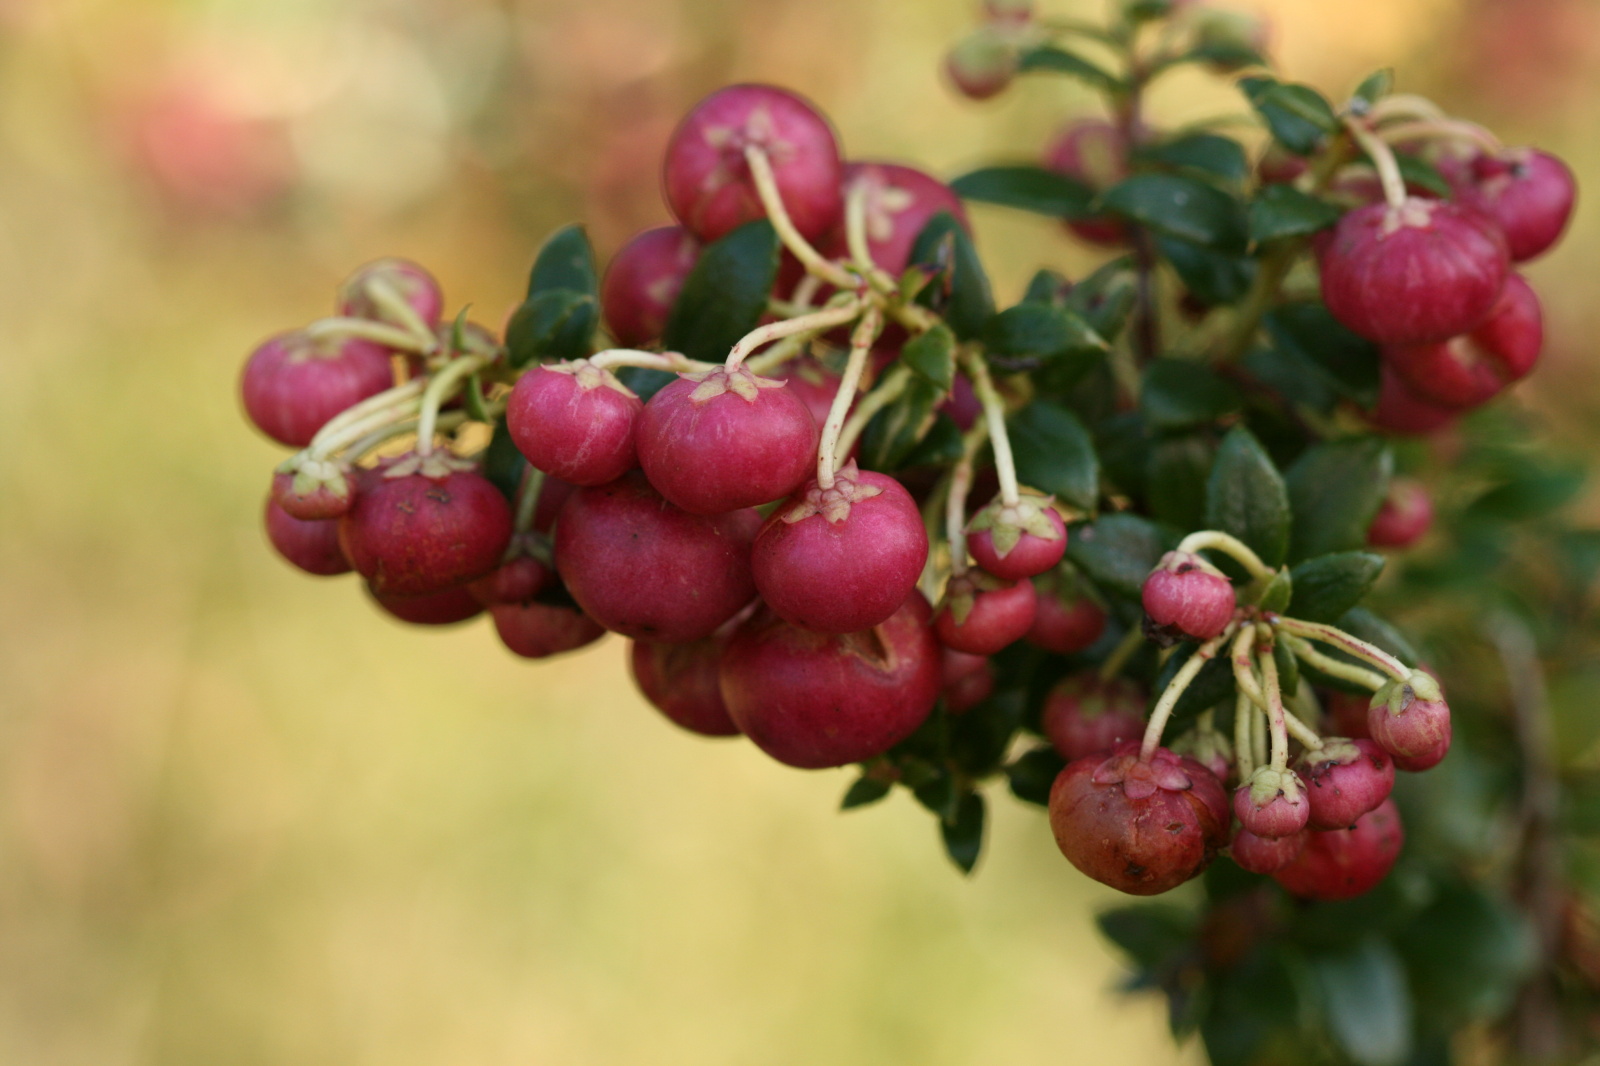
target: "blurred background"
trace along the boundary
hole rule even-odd
[[[1158,1002],[1117,995],[1118,970],[1090,918],[1113,895],[1077,875],[1056,853],[1042,814],[999,796],[988,852],[970,882],[948,866],[927,816],[902,795],[859,814],[835,813],[850,774],[787,771],[747,747],[680,734],[632,693],[618,639],[542,666],[513,660],[480,622],[444,633],[408,630],[376,614],[348,578],[317,583],[275,559],[257,528],[275,451],[237,414],[236,373],[262,335],[331,312],[335,284],[363,260],[401,253],[433,268],[452,303],[497,327],[520,292],[533,249],[556,225],[582,218],[604,256],[638,228],[665,220],[655,168],[677,115],[726,81],[764,79],[800,89],[829,110],[850,155],[916,161],[945,177],[996,156],[1030,157],[1062,116],[1094,105],[1074,84],[1037,78],[986,106],[957,99],[937,77],[942,51],[974,18],[962,0],[0,0],[0,846],[0,1063],[115,1064],[921,1064],[1199,1061],[1197,1050],[1171,1048]],[[1264,3],[1283,70],[1338,96],[1376,66],[1397,66],[1400,85],[1567,157],[1587,187],[1600,189],[1600,4],[1592,0],[1280,0]],[[1551,322],[1546,369],[1519,393],[1574,450],[1596,442],[1597,214],[1584,201],[1566,244],[1531,268]],[[1007,301],[1039,264],[1081,273],[1094,260],[1046,223],[980,209],[979,244]],[[1171,123],[1244,110],[1228,86],[1185,72],[1157,89],[1154,114]],[[1098,16],[1098,0],[1045,0],[1049,14]]]

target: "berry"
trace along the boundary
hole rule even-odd
[[[1392,800],[1386,799],[1375,809],[1363,815],[1349,828],[1308,832],[1302,853],[1292,863],[1271,876],[1291,894],[1307,899],[1329,901],[1348,899],[1364,894],[1383,880],[1395,863],[1404,843],[1404,833],[1398,811]]]
[[[705,639],[754,598],[755,588],[750,575],[750,546],[761,519],[752,509],[711,516],[695,516],[665,501],[638,471],[606,485],[580,488],[572,494],[557,520],[554,544],[555,565],[570,593],[586,613],[608,629],[633,638],[678,643]]]
[[[1218,780],[1226,783],[1234,771],[1234,751],[1231,742],[1221,733],[1214,729],[1196,729],[1188,731],[1171,745],[1174,751],[1191,758],[1212,772]]]
[[[928,556],[928,538],[915,502],[899,483],[885,474],[859,471],[852,460],[839,470],[831,487],[823,490],[815,480],[791,497],[769,516],[756,538],[751,560],[755,583],[765,601],[781,617],[795,625],[828,633],[844,633],[867,629],[890,618],[910,596]]]
[[[1434,514],[1431,499],[1425,487],[1418,481],[1408,478],[1395,478],[1391,482],[1382,504],[1367,531],[1367,543],[1374,547],[1405,548],[1419,540],[1431,526]]]
[[[810,412],[820,434],[829,414],[841,380],[816,359],[804,357],[792,361],[786,366],[781,379],[786,383],[785,390],[802,402]]]
[[[731,719],[766,753],[786,764],[806,769],[839,766],[878,756],[913,733],[928,716],[938,697],[942,682],[939,646],[928,623],[930,610],[920,595],[913,594],[895,613],[873,628],[845,634],[823,634],[791,625],[771,612],[760,612],[731,636],[721,658],[720,689]]]
[[[849,163],[844,170],[844,192],[847,199],[858,190],[864,191],[867,245],[873,263],[892,276],[899,277],[910,264],[910,256],[914,243],[926,224],[939,212],[949,212],[970,234],[970,225],[962,202],[948,186],[920,170],[886,162]],[[847,258],[850,252],[842,225],[821,250],[831,258]]]
[[[1303,752],[1298,768],[1305,785],[1310,808],[1309,824],[1313,829],[1326,830],[1347,827],[1387,798],[1393,787],[1395,768],[1391,757],[1372,740],[1328,738],[1320,750]]]
[[[331,576],[349,572],[352,568],[339,548],[338,522],[330,520],[305,520],[290,514],[269,497],[265,503],[264,519],[267,536],[274,549],[288,562],[309,574],[320,576]]]
[[[1479,155],[1464,166],[1442,167],[1454,188],[1457,201],[1488,216],[1504,231],[1512,262],[1523,262],[1541,255],[1556,243],[1570,219],[1576,195],[1575,178],[1564,162],[1548,153],[1529,148],[1515,148],[1497,157]]]
[[[703,374],[683,375],[657,392],[641,412],[636,434],[639,461],[652,485],[672,503],[694,514],[713,514],[769,502],[791,493],[806,477],[816,458],[819,430],[808,408],[778,380],[757,376],[742,366],[729,370],[719,367]]]
[[[1408,679],[1392,679],[1373,695],[1368,712],[1368,727],[1373,741],[1398,759],[1403,756],[1415,766],[1417,760],[1437,755],[1428,766],[1443,758],[1448,749],[1452,732],[1450,712],[1437,681],[1423,671],[1412,671]]]
[[[1197,554],[1172,551],[1165,554],[1146,579],[1142,589],[1142,603],[1151,623],[1164,634],[1206,641],[1221,634],[1232,618],[1236,604],[1235,590],[1227,577]]]
[[[1388,362],[1381,365],[1379,396],[1376,407],[1368,417],[1374,426],[1392,433],[1407,435],[1426,435],[1447,427],[1454,422],[1458,414],[1456,409],[1443,407],[1419,397]]]
[[[1016,24],[1026,24],[1034,18],[1034,0],[983,0],[983,14],[986,19],[997,22]]]
[[[1303,782],[1292,770],[1263,766],[1258,768],[1234,791],[1233,810],[1245,830],[1268,840],[1295,834],[1306,827],[1310,811]]]
[[[387,322],[403,326],[372,293],[374,282],[390,286],[427,326],[432,329],[438,322],[443,309],[443,297],[439,284],[427,270],[414,262],[398,258],[385,258],[360,267],[340,288],[338,306],[340,315]]]
[[[707,736],[737,736],[739,729],[728,715],[719,687],[719,666],[723,642],[714,638],[683,644],[666,644],[634,640],[630,654],[631,671],[635,682],[648,701],[671,721],[685,730]]]
[[[1326,731],[1336,737],[1358,739],[1370,739],[1367,722],[1370,693],[1359,694],[1335,690],[1328,693],[1325,702],[1326,716],[1331,725]]]
[[[1039,593],[1034,621],[1025,637],[1029,643],[1057,654],[1067,655],[1083,651],[1097,642],[1104,633],[1108,617],[1104,609],[1086,595],[1070,591],[1063,591],[1059,586],[1054,590],[1047,589]]]
[[[948,415],[962,432],[969,430],[983,414],[982,406],[969,379],[963,375],[958,375],[954,378],[951,391],[947,399],[942,402],[938,410]]]
[[[1305,847],[1310,832],[1304,830],[1285,836],[1274,838],[1261,837],[1241,827],[1235,834],[1229,853],[1237,865],[1249,872],[1259,874],[1273,874],[1287,867],[1298,859]]]
[[[675,301],[699,256],[700,244],[688,231],[678,226],[663,226],[646,230],[634,236],[612,258],[601,281],[600,298],[605,324],[619,346],[637,348],[646,346],[660,339]]]
[[[349,511],[340,520],[340,543],[355,569],[367,578],[376,593],[405,596],[433,592],[468,582],[497,568],[512,535],[512,515],[503,495],[467,461],[436,452],[426,456],[412,453],[394,461],[366,478]]]
[[[303,520],[322,520],[339,518],[349,508],[352,498],[352,490],[343,464],[336,461],[311,459],[306,453],[299,453],[275,470],[270,492],[272,500],[290,515]]]
[[[538,366],[523,375],[517,382],[506,405],[507,426],[514,444],[533,466],[575,485],[600,485],[614,480],[637,465],[635,434],[636,422],[645,405],[611,373],[583,359],[571,364]]]
[[[1018,49],[1010,35],[990,26],[982,26],[957,42],[947,55],[944,64],[944,72],[955,89],[972,100],[987,100],[1005,90],[1016,77],[1018,64]]]
[[[1056,566],[1064,555],[1067,539],[1065,524],[1059,513],[1051,506],[1052,498],[1024,490],[1016,504],[1007,505],[997,498],[977,513],[967,527],[968,549],[976,563],[989,573],[1004,580],[1018,581],[1044,573]]]
[[[1305,157],[1293,154],[1275,142],[1270,142],[1266,150],[1257,163],[1256,170],[1259,181],[1264,184],[1287,184],[1293,182],[1308,170],[1309,164]]]
[[[1138,740],[1144,732],[1145,693],[1138,684],[1123,678],[1100,679],[1093,671],[1067,677],[1058,683],[1047,696],[1041,713],[1041,730],[1061,757],[1069,762],[1111,749],[1120,742]]]
[[[766,216],[745,158],[746,147],[760,147],[767,153],[783,203],[799,233],[814,242],[842,218],[842,164],[833,130],[818,110],[801,96],[772,86],[744,83],[719,90],[698,103],[679,124],[665,152],[664,189],[668,205],[681,223],[702,241],[712,242],[741,224]]]
[[[1100,120],[1080,120],[1064,126],[1047,145],[1044,156],[1044,167],[1075,179],[1097,192],[1106,190],[1129,175],[1128,147],[1121,131],[1111,123]],[[1118,246],[1127,242],[1128,233],[1123,224],[1113,217],[1067,220],[1066,226],[1085,242],[1105,246]]]
[[[374,591],[369,583],[365,583],[365,589],[379,607],[394,618],[412,625],[447,626],[466,621],[480,614],[484,608],[462,585],[419,595],[404,595],[380,594]]]
[[[1490,317],[1473,331],[1443,342],[1384,348],[1383,357],[1416,396],[1445,408],[1468,408],[1478,406],[1530,372],[1539,357],[1543,343],[1542,313],[1535,291],[1517,274],[1510,275]]]
[[[535,659],[544,658],[580,648],[599,639],[605,632],[603,627],[575,608],[536,602],[495,604],[489,608],[496,631],[503,644],[518,656]]]
[[[935,630],[945,646],[975,655],[990,655],[1020,639],[1032,625],[1037,595],[1030,581],[1002,582],[983,574],[968,573],[950,578],[942,605],[935,616]]]
[[[1320,254],[1322,297],[1332,315],[1355,333],[1384,345],[1436,343],[1476,328],[1491,314],[1505,282],[1509,263],[1504,236],[1484,216],[1456,204],[1410,196],[1399,206],[1379,203],[1357,208],[1342,217]]]
[[[1448,755],[1451,739],[1447,737],[1442,739],[1426,751],[1416,755],[1393,755],[1392,757],[1396,770],[1407,772],[1421,772],[1431,769],[1438,764]]]
[[[993,666],[987,657],[965,653],[946,646],[941,651],[942,694],[948,713],[961,714],[980,703],[992,693],[995,686],[995,678]]]
[[[527,604],[548,587],[554,575],[548,566],[539,559],[518,549],[514,543],[513,556],[494,570],[468,584],[468,591],[487,608],[503,604]],[[516,540],[521,541],[528,539],[525,533]]]
[[[375,343],[353,338],[313,338],[299,331],[279,334],[265,341],[249,357],[240,380],[243,403],[249,418],[260,430],[278,442],[294,447],[305,447],[329,420],[349,407],[391,387],[395,381],[388,351]]]
[[[1194,22],[1194,46],[1212,56],[1206,65],[1218,74],[1233,73],[1260,62],[1255,58],[1267,52],[1271,27],[1265,19],[1257,15],[1214,8],[1199,7]]]
[[[1228,801],[1220,782],[1205,767],[1159,747],[1148,762],[1140,760],[1138,742],[1127,742],[1106,753],[1092,755],[1070,763],[1054,781],[1049,800],[1050,823],[1059,848],[1075,867],[1095,880],[1134,895],[1152,895],[1169,890],[1203,872],[1228,837]]]

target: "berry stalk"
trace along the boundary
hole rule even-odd
[[[424,457],[431,454],[441,405],[466,378],[487,366],[491,360],[483,356],[465,356],[454,360],[436,373],[428,382],[422,395],[418,434],[417,453]]]
[[[1317,641],[1335,647],[1370,663],[1397,680],[1404,681],[1410,678],[1412,671],[1392,655],[1333,626],[1270,614],[1268,621],[1275,628],[1293,635]]]
[[[1243,566],[1252,578],[1265,582],[1270,581],[1276,576],[1276,571],[1266,565],[1254,551],[1238,539],[1224,532],[1213,530],[1206,530],[1191,534],[1183,539],[1176,550],[1185,553],[1195,553],[1204,549],[1214,549],[1222,552]]]
[[[1285,632],[1284,638],[1287,645],[1296,656],[1309,665],[1331,676],[1339,677],[1375,691],[1386,683],[1386,679],[1379,674],[1354,664],[1342,662],[1320,653],[1306,641]]]
[[[1364,119],[1349,115],[1343,118],[1344,126],[1359,147],[1367,154],[1377,171],[1387,204],[1393,209],[1403,205],[1406,199],[1405,183],[1391,147],[1370,129]]]
[[[391,349],[421,355],[430,355],[438,350],[437,340],[430,335],[425,338],[410,331],[379,322],[360,318],[335,316],[315,321],[304,327],[304,333],[315,339],[338,338],[353,338],[371,341]]]
[[[861,300],[852,297],[840,304],[794,318],[771,323],[759,327],[744,336],[730,351],[725,363],[727,370],[736,369],[751,352],[770,342],[806,333],[819,333],[851,322],[861,315],[864,306]]]
[[[1005,423],[1005,403],[994,385],[987,366],[979,352],[969,349],[962,353],[961,360],[973,385],[974,391],[981,404],[992,445],[1002,504],[1008,507],[1016,505],[1020,499],[1014,460]]]
[[[823,490],[832,488],[837,467],[837,446],[846,416],[857,391],[866,362],[882,324],[882,317],[876,308],[870,308],[853,331],[849,358],[822,431],[817,460],[817,483]]]
[[[1180,668],[1166,688],[1152,712],[1144,734],[1141,746],[1141,760],[1148,762],[1160,744],[1163,731],[1178,701],[1200,671],[1216,654],[1223,645],[1234,636],[1238,626],[1238,622],[1230,622],[1223,633],[1201,645],[1185,664]]]

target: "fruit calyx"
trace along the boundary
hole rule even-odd
[[[761,389],[784,388],[787,383],[780,379],[759,376],[741,364],[732,368],[718,367],[708,371],[682,375],[688,380],[698,382],[697,386],[688,396],[689,401],[696,404],[702,404],[730,392],[751,403],[756,401]]]
[[[837,524],[849,518],[853,504],[880,495],[883,488],[858,481],[860,472],[855,460],[850,460],[835,472],[833,485],[825,489],[813,481],[806,489],[800,501],[789,508],[781,515],[785,524],[793,524],[818,514],[831,524]]]
[[[989,530],[996,554],[1003,559],[1015,548],[1025,532],[1050,542],[1061,538],[1061,533],[1049,514],[1054,498],[1029,490],[1023,490],[1016,502],[1009,504],[998,498],[983,508],[970,522],[967,529],[969,535]]]

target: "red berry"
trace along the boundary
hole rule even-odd
[[[315,340],[299,331],[280,334],[267,340],[251,354],[242,373],[241,390],[244,406],[251,421],[268,436],[291,447],[304,447],[329,420],[349,407],[391,387],[395,381],[388,351],[372,342],[352,338]]]
[[[667,203],[680,222],[702,241],[712,242],[741,224],[765,216],[745,155],[746,147],[764,148],[771,163],[778,191],[797,230],[811,241],[822,237],[842,216],[842,164],[832,127],[814,106],[796,94],[769,85],[743,84],[723,88],[701,101],[680,123],[665,152],[664,187]]]
[[[352,487],[343,464],[328,460],[313,460],[303,451],[282,464],[274,474],[270,492],[272,500],[290,515],[303,520],[319,520],[336,519],[348,510],[352,499]]]
[[[908,266],[913,245],[926,224],[939,212],[949,212],[970,234],[970,225],[962,202],[948,186],[923,172],[906,166],[881,162],[848,163],[844,173],[844,191],[847,199],[859,189],[864,191],[867,244],[872,261],[891,276],[898,277]],[[832,258],[848,258],[849,251],[844,228],[840,227],[821,250]]]
[[[1388,347],[1382,351],[1385,359],[1418,397],[1447,408],[1470,408],[1483,404],[1510,384],[1526,376],[1537,361],[1543,345],[1542,316],[1538,299],[1531,287],[1518,275],[1511,273],[1491,316],[1471,333],[1433,344]]]
[[[1018,640],[1028,631],[1034,617],[1036,594],[1031,581],[1001,582],[986,575],[963,574],[950,579],[942,605],[935,616],[935,629],[941,641],[948,647],[975,655],[990,655]]]
[[[666,644],[638,641],[632,642],[630,663],[635,682],[648,701],[670,720],[685,730],[707,736],[737,736],[739,729],[728,715],[719,687],[719,667],[723,641],[713,638],[684,644]]]
[[[1444,169],[1453,186],[1459,202],[1488,216],[1504,231],[1512,262],[1523,262],[1541,255],[1556,243],[1570,219],[1576,195],[1576,182],[1570,169],[1557,157],[1531,148],[1515,148],[1495,157],[1479,155],[1464,166]]]
[[[804,404],[811,414],[820,434],[829,414],[840,383],[840,378],[815,359],[804,357],[791,362],[786,366],[781,378],[786,384],[784,389]]]
[[[929,608],[919,595],[915,595],[879,625],[859,632],[828,635],[790,625],[770,612],[762,612],[731,635],[723,655],[719,685],[732,720],[763,750],[782,763],[806,769],[839,766],[880,755],[915,732],[933,708],[941,688],[940,648],[928,624]]]
[[[1358,694],[1335,690],[1328,693],[1325,703],[1326,714],[1331,726],[1327,731],[1333,736],[1357,739],[1370,739],[1367,722],[1370,694]]]
[[[1127,742],[1106,753],[1095,754],[1070,763],[1054,781],[1049,801],[1050,823],[1059,848],[1075,867],[1093,879],[1133,895],[1151,895],[1167,891],[1203,872],[1226,840],[1230,823],[1227,798],[1220,782],[1204,766],[1159,747],[1149,762],[1140,760],[1138,742]]]
[[[489,608],[498,635],[505,646],[519,656],[536,659],[556,655],[585,646],[599,639],[605,632],[604,628],[580,611],[570,607],[529,602],[495,604]]]
[[[533,531],[548,534],[554,527],[557,518],[566,501],[574,493],[576,486],[552,476],[545,476],[536,505],[532,527]]]
[[[764,522],[754,544],[752,566],[756,587],[777,614],[794,625],[829,633],[846,633],[871,628],[896,613],[912,593],[928,556],[928,539],[914,500],[898,482],[883,473],[861,472],[849,461],[837,472],[833,486],[824,491],[815,480],[784,503]]]
[[[571,496],[557,521],[554,544],[555,564],[570,593],[586,613],[608,629],[630,637],[669,642],[703,640],[753,599],[756,591],[750,575],[750,546],[761,519],[752,509],[711,516],[694,516],[665,501],[639,472],[633,472],[610,484],[577,489]]]
[[[448,626],[468,620],[480,614],[484,608],[463,585],[418,595],[403,595],[380,594],[374,591],[369,583],[364,583],[367,592],[382,610],[401,621],[414,625],[437,626]]]
[[[1434,512],[1430,496],[1423,485],[1413,479],[1398,477],[1392,480],[1381,506],[1367,532],[1367,541],[1370,546],[1401,548],[1408,547],[1422,537],[1432,524]]]
[[[1452,727],[1449,709],[1437,681],[1423,671],[1413,671],[1409,678],[1391,680],[1373,695],[1368,712],[1368,728],[1373,740],[1393,756],[1405,758],[1412,762],[1438,754],[1433,763],[1443,758],[1451,741]]]
[[[1446,737],[1424,752],[1414,755],[1391,755],[1397,771],[1412,772],[1422,772],[1430,769],[1439,764],[1448,754],[1450,747],[1450,738]]]
[[[340,288],[338,308],[341,315],[400,324],[372,294],[373,282],[389,285],[430,329],[437,324],[443,309],[443,297],[438,283],[426,269],[413,262],[398,258],[384,258],[365,265],[357,270]]]
[[[1355,333],[1384,345],[1438,343],[1476,328],[1491,315],[1505,282],[1509,263],[1503,234],[1479,213],[1448,202],[1409,197],[1397,208],[1382,202],[1358,208],[1342,217],[1320,255],[1322,297],[1332,315]]]
[[[965,653],[945,646],[941,653],[942,694],[949,714],[961,714],[987,699],[996,686],[993,665],[987,657]]]
[[[512,535],[512,515],[503,495],[468,462],[435,452],[425,457],[413,453],[390,463],[365,479],[350,510],[340,519],[340,542],[355,569],[368,579],[375,591],[388,595],[416,595],[464,584],[497,568]]]
[[[1051,570],[1061,561],[1067,544],[1065,522],[1051,504],[1051,498],[1024,490],[1015,504],[1007,505],[998,497],[979,512],[967,526],[967,547],[975,562],[988,573],[1005,580],[1020,581]]]
[[[1063,127],[1047,145],[1044,158],[1045,168],[1075,179],[1097,192],[1106,190],[1129,175],[1128,146],[1122,132],[1113,124],[1100,120],[1077,120]],[[1106,217],[1066,221],[1067,227],[1080,238],[1090,243],[1105,246],[1117,246],[1127,242],[1127,230],[1118,219]]]
[[[471,594],[487,608],[503,604],[528,604],[550,584],[554,575],[545,563],[529,554],[516,554],[489,573],[469,583],[468,588]]]
[[[1258,768],[1234,791],[1233,810],[1244,829],[1262,838],[1275,839],[1297,833],[1307,825],[1310,809],[1303,782],[1292,770],[1263,766]]]
[[[939,410],[950,416],[960,430],[964,432],[970,429],[982,415],[982,406],[968,378],[963,375],[957,375],[954,379],[950,395],[941,405]]]
[[[1104,634],[1108,616],[1101,606],[1080,592],[1058,590],[1040,592],[1033,624],[1025,636],[1029,642],[1048,651],[1064,655],[1077,653],[1093,645]]]
[[[637,348],[646,346],[660,339],[675,301],[698,258],[701,246],[688,231],[679,226],[663,226],[646,230],[636,235],[616,253],[607,268],[601,283],[600,300],[606,325],[619,346]]]
[[[1364,894],[1383,880],[1395,863],[1404,844],[1404,833],[1398,811],[1392,800],[1386,799],[1377,808],[1363,815],[1349,828],[1308,832],[1303,852],[1290,865],[1273,874],[1274,880],[1293,895],[1308,899],[1328,901],[1348,899]]]
[[[1044,704],[1041,717],[1041,730],[1061,757],[1070,762],[1110,749],[1121,742],[1138,740],[1144,732],[1145,693],[1138,684],[1123,678],[1102,679],[1092,672],[1068,676],[1051,690]]]
[[[1306,785],[1306,793],[1310,806],[1309,824],[1313,829],[1326,830],[1347,827],[1387,798],[1393,787],[1395,768],[1391,757],[1372,740],[1327,738],[1321,750],[1304,752],[1299,759],[1299,772]]]
[[[291,515],[269,497],[265,503],[264,519],[267,536],[274,549],[288,562],[307,573],[319,576],[331,576],[349,572],[352,568],[340,549],[337,520],[306,520]]]
[[[1018,64],[1018,48],[1009,35],[984,25],[957,42],[946,56],[943,71],[956,90],[971,99],[984,100],[997,95],[1009,86],[1016,76]]]
[[[1260,874],[1273,874],[1292,864],[1304,850],[1310,832],[1304,830],[1290,835],[1274,838],[1264,838],[1241,828],[1235,834],[1229,853],[1237,865],[1248,872]]]
[[[1426,435],[1450,426],[1459,414],[1458,409],[1443,407],[1419,397],[1389,363],[1385,362],[1381,367],[1379,396],[1376,408],[1367,416],[1374,426],[1385,431],[1405,435]]]
[[[636,466],[635,428],[644,404],[610,372],[583,360],[572,364],[536,367],[520,377],[507,402],[507,425],[514,444],[533,466],[575,485],[599,485],[612,481]]]
[[[1228,578],[1195,553],[1167,552],[1147,578],[1142,589],[1142,603],[1151,622],[1160,629],[1204,642],[1221,634],[1232,618],[1236,604],[1235,590]]]
[[[1310,164],[1306,158],[1289,152],[1274,141],[1269,144],[1266,150],[1257,163],[1256,170],[1259,181],[1264,184],[1285,184],[1293,182],[1308,170]]]
[[[729,371],[719,367],[703,374],[683,375],[657,392],[645,406],[635,432],[639,461],[652,485],[673,503],[694,514],[713,514],[761,504],[786,496],[803,482],[815,462],[819,432],[808,408],[777,379],[759,377],[742,366]]]

